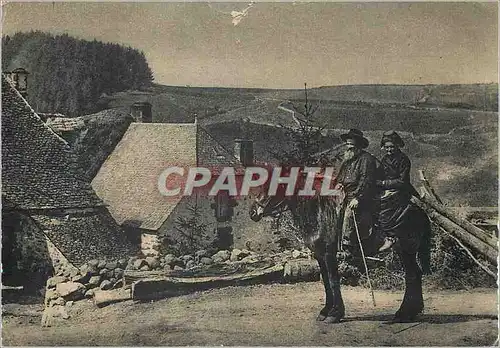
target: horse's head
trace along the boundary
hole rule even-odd
[[[272,168],[268,170],[270,174],[266,183],[259,187],[259,191],[255,199],[250,208],[250,218],[254,221],[260,221],[264,217],[270,216],[277,217],[288,208],[289,198],[286,194],[286,187],[281,184],[279,184],[276,191],[273,195],[269,195],[270,179],[270,175],[272,175]],[[289,171],[289,167],[282,167],[282,173],[286,176]]]
[[[285,210],[287,206],[287,197],[281,194],[280,195],[278,191],[276,195],[271,196],[267,194],[267,189],[262,189],[258,196],[255,199],[251,206],[250,211],[250,217],[254,222],[260,221],[263,217],[270,216],[277,216]]]

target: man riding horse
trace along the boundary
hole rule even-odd
[[[360,130],[352,129],[347,133],[341,135],[341,139],[346,143],[346,149],[344,155],[344,159],[336,179],[337,185],[337,189],[341,189],[345,195],[341,205],[339,217],[340,229],[347,245],[351,246],[357,244],[357,234],[359,234],[361,241],[365,240],[369,237],[376,205],[375,201],[377,190],[376,185],[377,165],[375,157],[363,150],[367,147],[369,143]]]
[[[347,147],[342,165],[336,179],[338,188],[342,189],[344,198],[339,207],[336,200],[322,195],[306,198],[296,194],[288,196],[281,192],[269,196],[265,187],[252,205],[249,213],[252,220],[258,221],[265,216],[274,216],[287,208],[291,211],[294,221],[306,246],[312,251],[319,265],[322,279],[325,289],[325,305],[316,319],[336,324],[345,316],[345,308],[341,293],[337,254],[342,237],[345,235],[356,253],[358,232],[365,254],[374,254],[383,242],[380,236],[380,231],[373,227],[379,225],[385,228],[390,225],[373,223],[381,213],[377,201],[377,192],[383,188],[398,190],[396,186],[388,186],[396,183],[393,173],[382,171],[377,179],[377,159],[364,150],[368,145],[368,141],[359,130],[352,129],[341,137]],[[394,321],[411,321],[423,310],[422,281],[422,270],[417,262],[417,256],[425,272],[429,268],[431,227],[429,219],[423,210],[413,204],[402,214],[398,215],[401,221],[390,226],[399,240],[396,251],[401,259],[405,273],[405,294],[400,307],[394,317]],[[372,251],[366,252],[365,247],[371,247]],[[394,162],[390,157],[388,162]]]

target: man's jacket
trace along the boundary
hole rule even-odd
[[[343,162],[337,176],[337,182],[343,185],[347,203],[354,198],[358,199],[360,204],[371,204],[377,191],[376,185],[377,169],[377,161],[374,156],[362,150],[358,155],[351,159]]]

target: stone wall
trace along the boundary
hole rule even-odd
[[[26,286],[30,288],[38,288],[42,287],[46,279],[53,273],[53,266],[46,238],[39,226],[28,216],[22,213],[13,211],[9,212],[2,212],[2,265],[3,270],[2,277],[2,281],[8,285],[12,284]]]
[[[226,222],[218,222],[215,217],[214,202],[213,197],[184,197],[171,214],[167,220],[158,231],[159,238],[163,240],[163,236],[168,236],[173,242],[180,238],[175,221],[180,217],[189,217],[191,213],[189,212],[188,207],[193,206],[196,202],[200,215],[198,222],[205,224],[206,238],[199,244],[199,249],[203,249],[208,247],[215,239],[217,244],[215,249],[230,249],[234,248],[247,249],[258,252],[279,251],[280,247],[279,241],[281,232],[276,227],[275,220],[271,218],[265,218],[259,222],[255,222],[250,219],[249,212],[250,207],[253,202],[253,197],[249,196],[236,200],[236,206],[233,207],[233,214]]]

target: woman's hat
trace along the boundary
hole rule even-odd
[[[400,148],[405,146],[405,144],[401,137],[400,138],[399,134],[392,130],[384,133],[383,134],[381,141],[381,147],[383,147],[386,142],[389,141],[393,143],[398,147],[400,147]]]
[[[363,136],[363,132],[357,129],[350,129],[349,132],[344,134],[340,135],[341,140],[345,142],[348,139],[353,139],[357,142],[356,143],[360,148],[364,148],[368,147],[369,143],[368,139],[367,139]]]

